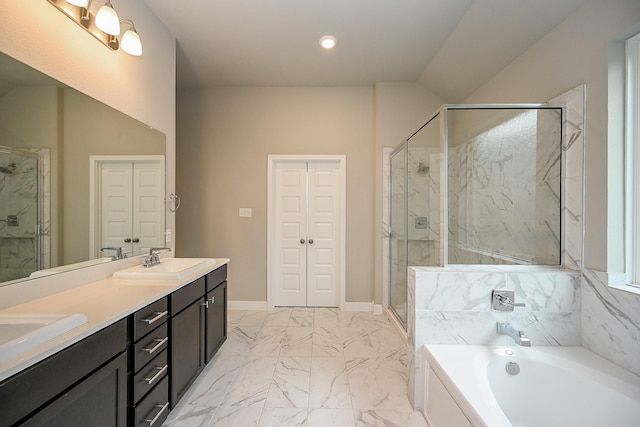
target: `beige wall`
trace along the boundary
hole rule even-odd
[[[608,44],[630,28],[640,22],[640,2],[636,0],[594,0],[586,4],[464,101],[471,103],[517,102],[541,102],[554,97],[585,82],[587,95],[585,140],[586,144],[585,244],[585,267],[607,271],[607,160]],[[621,222],[623,212],[619,212]]]
[[[375,169],[374,130],[374,91],[372,87],[341,87],[337,88],[234,88],[179,91],[178,96],[178,113],[177,190],[183,202],[177,215],[177,252],[182,256],[231,257],[229,299],[240,301],[266,301],[267,204],[267,155],[272,154],[345,154],[347,159],[346,298],[347,302],[372,302],[374,293],[374,183]],[[253,218],[240,218],[237,211],[241,207],[253,208]]]

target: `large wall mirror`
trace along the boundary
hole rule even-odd
[[[158,131],[47,76],[12,58],[0,53],[0,285],[114,260],[121,256],[139,255],[151,247],[165,247],[165,135]]]

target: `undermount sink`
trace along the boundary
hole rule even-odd
[[[149,267],[144,267],[141,265],[118,271],[113,274],[113,278],[118,279],[164,280],[179,280],[187,277],[201,269],[215,266],[217,261],[212,258],[162,258],[160,264]]]
[[[34,348],[71,330],[88,322],[88,318],[83,314],[0,314],[0,363],[4,362],[20,355]]]

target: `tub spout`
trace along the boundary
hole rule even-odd
[[[507,335],[513,339],[518,345],[525,347],[530,347],[531,343],[530,339],[525,335],[523,331],[519,331],[514,328],[507,322],[497,322],[497,333],[500,335]]]

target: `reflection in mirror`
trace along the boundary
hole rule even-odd
[[[100,251],[104,246],[121,247],[123,256],[136,255],[148,247],[165,247],[164,234],[165,226],[164,171],[165,135],[160,132],[48,77],[8,56],[0,54],[0,283],[4,284],[26,278],[56,273],[112,260],[117,251]],[[97,160],[109,158],[108,165],[119,164],[120,172],[108,174]]]

